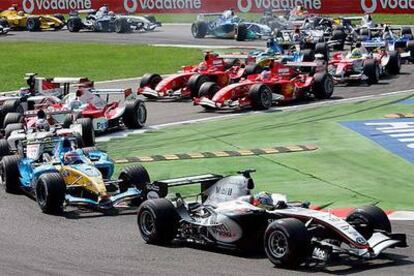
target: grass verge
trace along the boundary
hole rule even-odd
[[[412,202],[414,191],[412,164],[388,151],[369,140],[339,125],[340,121],[381,118],[387,113],[412,111],[412,106],[398,104],[403,96],[384,99],[315,108],[292,112],[277,112],[252,115],[212,122],[169,128],[140,135],[131,136],[122,140],[114,140],[99,145],[114,157],[134,156],[242,149],[293,144],[316,144],[321,148],[315,152],[282,154],[248,157],[155,162],[144,164],[154,180],[210,172],[225,174],[230,174],[245,168],[256,168],[257,172],[254,176],[257,186],[256,191],[263,190],[288,194],[291,200],[309,200],[317,205],[333,201],[335,207],[345,207],[377,202],[384,208],[405,209],[414,209]],[[184,193],[195,193],[198,187],[187,187],[179,190]]]
[[[27,42],[2,42],[0,46],[0,91],[15,90],[24,85],[23,75],[28,72],[35,72],[42,76],[48,77],[59,76],[85,76],[97,81],[142,76],[145,72],[170,73],[179,70],[183,64],[194,64],[200,61],[202,52],[197,49],[190,49],[163,47],[154,47],[143,45],[73,43],[49,43]]]

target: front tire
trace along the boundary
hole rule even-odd
[[[191,31],[194,38],[204,38],[207,34],[208,30],[208,26],[206,22],[200,21],[196,21],[198,22],[194,22],[191,27]]]
[[[37,202],[42,211],[49,214],[58,214],[63,211],[63,205],[65,198],[66,190],[66,186],[64,180],[60,174],[56,172],[57,173],[47,173],[40,176],[36,183],[35,192]]]
[[[265,110],[269,109],[272,105],[272,92],[270,88],[266,85],[262,84],[255,84],[250,88],[249,93],[252,108],[256,110]]]
[[[377,63],[373,60],[367,60],[367,62],[365,62],[363,70],[364,70],[364,74],[368,77],[368,84],[372,85],[373,84],[377,84],[379,81],[380,74],[379,71],[379,67]]]
[[[387,233],[391,233],[392,229],[391,228],[391,224],[388,217],[382,209],[373,205],[367,205],[369,206],[364,206],[356,209],[347,216],[346,221],[352,225],[364,238],[368,240],[373,234],[376,230],[383,231]]]
[[[165,199],[155,199],[146,201],[142,204],[138,210],[137,221],[139,230],[143,239],[150,244],[167,245],[176,237],[178,229],[178,214],[171,202]]]
[[[314,82],[313,86],[312,91],[314,95],[317,99],[328,99],[332,96],[334,89],[334,83],[332,78],[329,74],[325,73],[316,73],[314,76]]]
[[[82,28],[82,22],[81,18],[77,17],[72,17],[68,19],[67,23],[67,27],[70,32],[79,32]]]
[[[126,33],[130,31],[130,27],[128,22],[126,18],[117,18],[115,21],[114,26],[115,24],[115,32],[118,33]]]
[[[77,123],[81,125],[82,130],[82,134],[83,146],[88,147],[93,147],[95,144],[95,135],[92,119],[88,118],[79,118],[77,121]]]
[[[268,258],[274,265],[284,267],[296,267],[303,263],[309,251],[310,243],[310,236],[304,224],[300,220],[293,218],[287,218],[283,219],[280,219],[273,222],[266,228],[264,239],[264,246],[265,252]]]
[[[187,85],[190,91],[191,97],[192,98],[197,97],[199,94],[200,87],[205,83],[210,81],[210,79],[209,77],[205,75],[195,74],[189,78]]]
[[[247,38],[248,34],[248,30],[246,25],[244,24],[239,24],[236,29],[236,40],[239,41],[245,41]]]
[[[138,100],[132,101],[127,101],[125,105],[125,112],[123,116],[123,121],[126,126],[130,129],[138,129],[144,127],[147,119],[147,110],[145,104],[142,100],[136,99]]]
[[[26,22],[26,28],[29,32],[33,32],[40,31],[41,22],[39,17],[29,17]]]
[[[400,73],[401,65],[401,57],[398,51],[392,51],[389,55],[389,60],[385,68],[387,72],[388,73],[392,75],[396,75]]]

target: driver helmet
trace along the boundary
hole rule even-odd
[[[82,89],[77,89],[76,93],[76,97],[78,98],[82,96],[83,94],[83,93]]]
[[[111,16],[115,16],[115,13],[113,11],[109,11],[108,15]]]
[[[23,11],[19,11],[18,14],[20,16],[24,16],[24,12]]]
[[[74,151],[71,151],[64,154],[64,163],[65,165],[74,164],[78,164],[83,163],[82,158],[82,157],[78,152]]]
[[[10,8],[9,9],[9,10],[16,11],[18,9],[18,5],[16,4],[12,4]]]
[[[384,31],[387,32],[389,31],[389,26],[387,25],[385,25]]]
[[[253,202],[252,204],[257,207],[264,208],[273,208],[274,206],[273,200],[271,194],[268,192],[262,192],[255,194],[253,197]]]
[[[352,50],[351,54],[351,58],[356,59],[360,58],[362,57],[362,53],[360,49],[358,48],[356,48]]]
[[[198,67],[198,68],[199,71],[203,71],[207,70],[208,66],[207,66],[206,62],[201,62]]]
[[[357,41],[355,45],[355,48],[361,48],[362,46],[361,42],[359,41]]]
[[[294,33],[296,34],[300,34],[300,29],[297,25],[297,27],[295,27]]]

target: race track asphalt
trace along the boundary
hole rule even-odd
[[[305,268],[300,271],[283,270],[274,268],[264,256],[238,256],[226,251],[208,251],[197,248],[192,248],[182,245],[174,245],[169,248],[145,245],[138,233],[134,211],[119,216],[105,217],[95,213],[81,213],[69,211],[62,216],[49,216],[41,213],[36,202],[23,195],[7,194],[0,189],[0,275],[298,275],[309,273],[316,275],[323,274],[346,275],[412,275],[414,270],[414,248],[390,250],[379,259],[364,263],[341,260],[327,267]],[[165,26],[162,31],[149,34],[129,34],[121,35],[86,33],[71,34],[66,31],[61,32],[27,33],[14,33],[1,39],[12,41],[31,41],[36,40],[106,42],[170,44],[182,44],[223,45],[234,44],[234,41],[210,39],[194,40],[189,33],[188,26]],[[223,114],[208,113],[188,102],[166,101],[168,102],[147,102],[149,114],[148,125],[162,124],[221,115]],[[400,76],[383,80],[379,84],[368,87],[361,86],[339,87],[335,89],[334,99],[357,97],[404,90],[414,89],[413,77],[414,65],[405,65]],[[393,222],[394,231],[408,233],[408,244],[414,245],[414,221],[409,221]],[[137,80],[98,84],[98,87],[131,87],[135,89],[138,84]],[[249,44],[263,46],[262,42],[246,42]]]

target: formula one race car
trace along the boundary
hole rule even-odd
[[[212,35],[218,38],[228,38],[235,39],[239,41],[250,40],[270,37],[272,34],[272,30],[267,26],[262,24],[251,22],[245,22],[235,15],[233,10],[228,10],[222,13],[209,13],[199,14],[196,21],[191,25],[191,31],[194,38],[203,38],[208,35]],[[212,20],[206,20],[206,17],[216,17]]]
[[[0,20],[3,19],[3,27],[9,27],[14,30],[18,30],[37,31],[53,29],[54,30],[58,30],[62,29],[65,25],[64,16],[60,14],[55,14],[54,16],[48,15],[33,15],[27,14],[22,11],[17,11],[17,8],[11,7],[10,9],[0,12]]]
[[[133,166],[124,168],[117,179],[111,179],[114,171],[114,164],[107,154],[94,148],[79,148],[75,137],[68,135],[52,136],[47,132],[36,132],[19,148],[20,155],[7,155],[3,157],[0,163],[2,182],[7,192],[16,193],[23,191],[28,193],[36,199],[42,211],[46,213],[58,214],[67,206],[77,206],[81,208],[87,208],[107,214],[113,214],[121,209],[136,206],[147,199],[147,194],[151,192],[152,196],[157,195],[157,187],[153,185],[147,186],[150,181],[147,171],[142,166]],[[7,149],[7,142],[0,140],[0,150],[4,153]]]
[[[357,208],[344,219],[327,212],[310,209],[310,203],[288,202],[286,195],[265,193],[251,194],[254,184],[250,174],[255,170],[246,170],[235,176],[203,175],[156,182],[171,187],[201,183],[201,199],[194,202],[186,202],[178,193],[175,199],[151,199],[146,201],[139,207],[137,220],[139,231],[144,241],[151,244],[166,245],[174,240],[185,243],[191,243],[248,252],[264,250],[269,260],[276,266],[296,267],[304,263],[327,263],[332,256],[349,256],[364,260],[376,258],[387,248],[400,247],[407,247],[406,235],[392,233],[390,221],[384,211],[373,205]]]
[[[62,101],[52,104],[48,103],[38,108],[45,108],[46,111],[61,113],[70,110],[69,116],[66,116],[63,121],[59,121],[64,127],[68,127],[74,122],[79,121],[80,118],[89,118],[92,122],[92,130],[97,133],[102,133],[112,129],[126,126],[131,129],[136,129],[144,127],[147,119],[147,110],[143,100],[135,99],[136,95],[133,94],[131,89],[90,89],[81,89],[74,93],[69,93]]]
[[[28,110],[35,110],[38,105],[43,105],[46,103],[57,103],[75,87],[91,88],[94,86],[94,82],[85,77],[77,78],[60,77],[50,78],[38,77],[36,73],[27,73],[25,79],[28,86],[22,88],[16,93],[9,93],[0,95],[0,130],[4,125],[5,116],[9,113],[18,113],[22,114]]]
[[[78,32],[83,29],[99,32],[110,32],[125,33],[133,31],[152,31],[161,26],[161,23],[156,21],[154,16],[136,16],[116,15],[105,6],[104,6],[97,10],[84,10],[76,11],[71,13],[67,23],[68,29],[71,32]],[[86,18],[83,21],[79,14],[87,14]]]
[[[251,107],[258,110],[264,110],[268,109],[276,102],[285,102],[310,96],[313,96],[318,99],[329,99],[333,93],[334,87],[332,78],[326,71],[326,65],[322,62],[289,62],[285,64],[278,62],[272,62],[269,69],[259,74],[249,75],[246,79],[234,84],[229,85],[221,89],[214,83],[208,82],[200,86],[200,97],[194,99],[194,104],[203,106],[206,110],[227,109],[241,109],[247,107]]]
[[[379,79],[386,74],[395,75],[400,72],[401,64],[401,58],[399,52],[395,51],[389,52],[379,49],[372,53],[362,53],[354,49],[352,52],[350,52],[344,56],[342,53],[338,53],[334,54],[328,65],[328,70],[336,83],[345,83],[357,81],[365,81],[369,84],[374,84],[378,83]]]
[[[232,83],[238,82],[241,78],[253,73],[259,73],[261,70],[259,66],[255,65],[242,67],[236,59],[229,62],[215,54],[207,52],[204,57],[204,61],[197,65],[184,66],[181,72],[162,79],[160,75],[156,74],[145,74],[141,80],[138,90],[138,94],[141,94],[150,99],[155,99],[168,97],[189,98],[199,97],[198,96],[199,89],[203,83],[210,81],[214,82],[217,86],[222,87]]]

